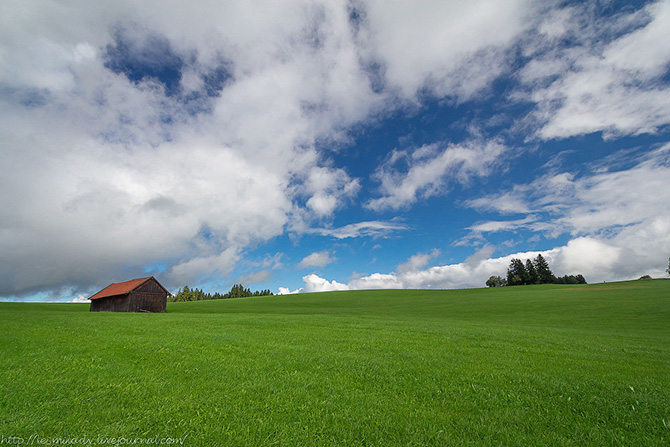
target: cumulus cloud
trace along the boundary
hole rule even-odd
[[[343,284],[327,280],[316,275],[311,275],[303,278],[306,286],[298,292],[315,292],[333,290],[334,284],[340,290],[385,289],[420,288],[428,289],[451,288],[461,288],[482,287],[488,277],[494,274],[504,274],[512,255],[502,258],[485,260],[475,263],[464,263],[424,268],[428,260],[422,259],[418,262],[410,260],[396,272],[384,273],[375,273],[354,279],[347,284]],[[408,264],[412,264],[412,268],[406,268]],[[534,253],[527,253],[528,257]]]
[[[334,281],[329,281],[319,277],[319,276],[314,274],[310,274],[302,278],[305,283],[305,287],[301,291],[307,293],[321,291],[334,291],[349,290],[349,287],[347,285]]]
[[[498,6],[485,2],[436,6],[440,12],[401,3],[386,6],[375,2],[337,3],[272,2],[172,3],[168,9],[155,2],[118,1],[60,5],[31,2],[3,9],[0,92],[0,133],[3,142],[2,219],[0,294],[19,294],[67,284],[84,286],[134,274],[153,262],[169,262],[163,279],[167,284],[189,282],[208,275],[227,275],[249,246],[291,230],[309,230],[313,221],[322,222],[359,193],[360,181],[332,162],[316,144],[348,142],[347,129],[413,98],[427,88],[440,96],[468,99],[504,69],[504,51],[528,25],[523,16],[529,7],[523,0]],[[450,161],[437,161],[436,174],[426,183],[404,182],[391,172],[377,208],[402,206],[406,196],[431,195]],[[386,234],[403,228],[399,223],[375,222],[317,231],[337,238]],[[464,170],[476,169],[456,149],[447,151]],[[411,43],[418,39],[422,42],[419,53]],[[416,169],[430,170],[426,162]]]
[[[278,294],[280,295],[284,295],[295,294],[299,293],[300,289],[293,291],[292,292],[289,288],[283,287],[279,287],[278,290]]]
[[[318,267],[323,267],[336,261],[336,258],[333,258],[328,250],[317,252],[312,253],[301,260],[301,261],[298,265],[299,268]]]
[[[660,80],[665,76],[670,58],[670,1],[657,1],[641,10],[606,18],[595,11],[592,5],[587,3],[552,12],[558,19],[550,26],[540,27],[540,36],[535,45],[529,44],[533,58],[520,72],[520,78],[529,91],[525,97],[537,105],[531,116],[539,125],[538,136],[543,139],[561,138],[601,131],[609,138],[619,135],[635,135],[643,133],[653,133],[670,122],[670,89]],[[566,46],[565,41],[574,42]]]
[[[578,6],[551,11],[526,0],[506,2],[443,2],[422,7],[410,2],[307,2],[245,1],[170,3],[120,1],[48,3],[29,1],[6,5],[0,18],[0,132],[2,164],[0,188],[0,296],[17,295],[66,287],[94,288],[133,275],[144,275],[148,266],[161,264],[162,283],[176,286],[206,278],[228,277],[249,249],[288,232],[314,234],[336,238],[385,237],[408,228],[399,220],[370,220],[332,227],[336,213],[360,197],[364,181],[336,162],[335,150],[352,141],[349,132],[405,107],[418,107],[425,96],[457,103],[472,100],[508,71],[521,43],[527,63],[518,77],[520,88],[511,98],[530,102],[534,108],[526,122],[543,140],[602,130],[612,135],[654,132],[670,121],[668,88],[659,81],[667,74],[669,2],[663,1],[611,19],[583,20],[589,8]],[[398,210],[488,174],[509,151],[503,140],[479,138],[459,143],[442,142],[392,153],[374,172],[378,196],[362,199],[371,211]],[[611,218],[606,196],[626,212],[644,214],[636,221],[622,221],[616,244],[645,242],[641,235],[661,233],[665,216],[648,217],[625,186],[626,176],[603,176],[588,182],[566,176],[548,179],[555,187],[574,191],[585,206],[561,215],[556,227],[576,229],[575,238],[594,233]],[[559,193],[536,199],[525,188],[511,190],[492,205],[483,198],[471,204],[511,213],[567,207]],[[651,161],[639,170],[657,184],[666,169]],[[362,284],[412,284],[383,275],[356,279]],[[343,285],[310,277],[308,290]],[[607,195],[610,182],[623,196]]]
[[[305,284],[305,287],[292,291],[290,289],[282,287],[279,288],[279,293],[283,295],[287,294],[319,292],[348,290],[350,289],[348,285],[340,283],[336,281],[329,281],[314,274],[309,274],[302,278]]]
[[[658,277],[663,276],[663,261],[668,259],[651,259],[640,252],[631,251],[624,247],[617,246],[615,241],[590,237],[580,237],[569,241],[566,245],[549,250],[520,252],[496,258],[484,257],[492,253],[491,248],[482,248],[483,252],[474,254],[471,260],[456,264],[442,265],[412,270],[402,269],[388,273],[375,273],[354,279],[346,284],[331,281],[313,274],[308,277],[304,277],[305,287],[293,292],[299,293],[341,290],[388,289],[451,289],[484,287],[487,279],[493,275],[505,277],[511,259],[518,258],[523,260],[532,259],[541,254],[549,263],[552,270],[557,276],[581,274],[591,283],[625,279],[634,279],[646,274]]]
[[[590,273],[599,279],[632,278],[651,273],[661,276],[662,272],[659,268],[670,249],[670,209],[668,205],[670,198],[667,182],[670,177],[670,145],[666,144],[644,155],[626,152],[614,156],[629,162],[638,161],[628,169],[607,169],[597,164],[590,174],[579,176],[564,172],[542,176],[529,184],[515,186],[513,190],[501,194],[472,201],[470,205],[496,211],[498,197],[514,196],[515,200],[533,213],[522,219],[484,222],[470,227],[474,235],[522,229],[552,237],[567,233],[574,237],[560,252],[556,259],[560,266],[572,267],[585,272],[590,265]],[[504,212],[508,209],[504,205],[500,212]]]
[[[79,295],[72,299],[71,303],[90,303],[91,301],[87,295]]]
[[[399,288],[455,288],[482,287],[490,275],[504,275],[512,258],[529,259],[541,254],[549,261],[554,273],[560,276],[568,274],[583,274],[589,282],[634,279],[646,274],[663,278],[670,246],[670,193],[666,185],[670,175],[670,145],[665,144],[644,155],[628,151],[613,156],[622,166],[633,165],[626,169],[615,169],[616,164],[594,164],[590,173],[579,176],[564,172],[553,172],[525,185],[521,184],[498,195],[470,201],[470,205],[505,214],[508,210],[509,197],[519,205],[519,210],[529,210],[533,213],[521,219],[485,222],[471,226],[473,239],[485,240],[484,235],[491,233],[522,230],[552,236],[567,234],[572,236],[567,243],[551,250],[520,252],[491,259],[495,246],[485,245],[462,263],[427,267],[434,254],[418,253],[389,273],[376,273],[354,279],[345,285],[351,289]],[[312,278],[310,290],[317,290],[320,283]],[[503,197],[503,205],[498,209],[497,199]]]
[[[404,283],[393,273],[375,273],[368,275],[352,280],[348,286],[352,290],[381,289],[399,289],[406,288]]]
[[[318,216],[328,216],[332,214],[340,202],[345,198],[354,196],[360,188],[358,179],[351,179],[347,173],[341,169],[331,169],[317,166],[312,168],[305,182],[305,190],[310,196],[306,203],[308,208],[314,211]]]
[[[508,149],[498,141],[483,141],[473,140],[458,145],[450,144],[443,147],[438,144],[424,146],[413,151],[393,151],[387,161],[377,169],[373,177],[380,182],[382,197],[369,201],[368,206],[374,210],[397,209],[409,206],[421,198],[427,198],[439,193],[454,183],[467,184],[474,177],[485,177],[495,165],[501,164],[501,157]],[[398,166],[408,166],[404,170]]]
[[[148,263],[170,259],[163,281],[182,285],[212,275],[227,276],[248,245],[282,234],[293,215],[305,220],[326,218],[347,199],[355,196],[360,186],[344,169],[332,166],[314,147],[315,140],[338,140],[343,127],[365,118],[378,99],[360,68],[345,9],[336,4],[303,5],[227,3],[227,14],[209,14],[206,5],[172,6],[157,14],[155,4],[104,3],[73,8],[28,4],[23,8],[7,8],[2,17],[3,28],[0,130],[3,141],[3,192],[3,221],[0,294],[22,293],[68,283],[80,286],[132,274]]]
[[[364,17],[369,33],[367,40],[370,52],[383,69],[389,88],[400,90],[401,97],[415,101],[419,92],[428,90],[441,97],[448,96],[463,101],[484,88],[506,69],[507,52],[514,41],[532,22],[526,19],[533,15],[535,7],[531,1],[515,0],[503,3],[483,1],[453,2],[434,2],[427,8],[421,8],[412,2],[369,2],[365,4]]]
[[[408,259],[405,263],[398,265],[397,269],[398,273],[402,275],[422,269],[432,259],[440,255],[440,250],[435,249],[429,253],[419,253],[412,256]]]
[[[572,272],[588,272],[589,277],[599,281],[603,278],[610,279],[613,271],[622,269],[622,255],[624,250],[620,247],[616,247],[611,245],[606,241],[588,237],[581,237],[570,241],[567,245],[561,248],[556,254],[555,258],[557,267],[561,271],[568,269]]]

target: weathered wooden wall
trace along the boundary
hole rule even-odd
[[[166,312],[167,295],[166,291],[154,280],[149,280],[132,292],[129,297],[131,301],[129,305],[132,311]]]
[[[130,301],[128,295],[120,295],[116,296],[95,299],[91,301],[90,312],[130,312],[129,305]]]

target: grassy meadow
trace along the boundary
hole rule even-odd
[[[46,304],[0,303],[0,436],[27,441],[33,436],[46,442],[86,437],[93,440],[116,438],[185,438],[184,445],[268,445],[307,446],[413,445],[670,446],[670,280],[653,280],[579,286],[552,285],[447,291],[410,290],[341,292],[168,304],[167,314],[89,313],[87,304]]]

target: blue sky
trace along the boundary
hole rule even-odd
[[[582,273],[590,283],[664,275],[670,249],[670,2],[540,2],[512,0],[503,2],[241,1],[172,3],[156,2],[9,2],[0,20],[0,149],[3,161],[0,194],[0,297],[5,300],[82,301],[109,283],[153,274],[173,292],[185,285],[223,292],[235,283],[279,293],[375,288],[445,288],[482,287],[489,275],[504,275],[511,257],[530,258],[542,252],[557,275]]]

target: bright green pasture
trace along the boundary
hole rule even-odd
[[[186,438],[184,445],[411,445],[666,446],[670,444],[670,281],[655,280],[581,286],[534,286],[448,291],[358,291],[168,304],[168,314],[88,313],[88,305],[0,303],[0,436],[59,440],[85,437],[93,440],[114,438],[139,439]]]

